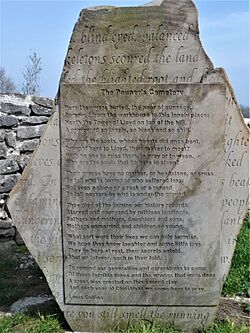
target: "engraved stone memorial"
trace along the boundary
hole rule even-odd
[[[73,31],[60,82],[57,105],[31,161],[10,196],[8,204],[12,217],[27,246],[43,271],[54,296],[73,330],[88,332],[108,331],[121,323],[146,321],[174,324],[187,332],[209,325],[214,318],[223,281],[229,269],[237,235],[247,209],[248,201],[248,130],[240,113],[234,94],[223,69],[215,69],[202,47],[199,37],[197,12],[192,0],[162,0],[140,7],[123,8],[101,7],[86,9],[81,12]]]

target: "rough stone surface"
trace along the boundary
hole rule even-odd
[[[47,123],[48,121],[48,117],[44,116],[33,116],[31,117],[24,117],[21,119],[21,123],[24,125],[34,125],[38,124]]]
[[[0,130],[0,142],[4,141],[5,139],[5,130]]]
[[[0,255],[3,256],[4,256],[12,250],[13,250],[13,247],[17,245],[16,244],[14,240],[6,238],[1,238],[0,236],[0,243],[1,241],[0,250]]]
[[[17,230],[15,236],[15,241],[17,245],[24,245],[25,244],[19,232]]]
[[[0,158],[6,158],[7,156],[7,148],[5,144],[6,143],[0,143]]]
[[[6,220],[8,217],[8,215],[5,210],[2,209],[4,208],[0,208],[0,219],[2,220]]]
[[[0,238],[10,238],[12,239],[15,235],[15,228],[13,227],[9,228],[0,229]]]
[[[20,175],[15,174],[13,175],[0,176],[0,193],[6,193],[10,192],[16,183]]]
[[[17,158],[17,161],[22,170],[25,168],[28,163],[30,159],[30,156],[28,155],[21,154],[23,155],[19,155]],[[34,145],[34,149],[37,146],[38,142],[37,140]]]
[[[31,126],[33,127],[25,126],[19,127],[17,130],[17,138],[20,139],[30,139],[40,137],[43,129],[43,125],[40,125],[36,126]]]
[[[13,226],[10,219],[5,220],[1,220],[0,218],[0,229],[7,229],[13,227]]]
[[[27,140],[21,143],[19,147],[21,153],[28,152],[33,152],[38,145],[39,143],[39,139],[33,139],[31,140]]]
[[[43,270],[53,293],[73,330],[94,332],[110,330],[120,322],[145,320],[174,323],[186,332],[206,326],[213,320],[224,275],[227,273],[235,244],[232,240],[238,232],[246,211],[248,156],[246,152],[248,133],[227,77],[222,69],[215,69],[200,44],[196,10],[191,0],[154,1],[150,6],[131,8],[102,8],[82,11],[72,35],[60,83],[59,105],[52,116],[36,152],[10,196],[9,209],[22,237]],[[59,134],[59,113],[62,127]]]
[[[16,143],[17,145],[15,133],[11,132],[7,133],[6,134],[6,143],[9,147],[16,148]]]
[[[9,114],[17,116],[22,116],[20,115],[28,116],[31,112],[30,108],[27,106],[23,105],[19,105],[8,103],[5,103],[1,104],[1,108],[0,111],[6,114]]]
[[[52,100],[46,97],[35,96],[31,96],[31,99],[33,103],[37,105],[43,107],[47,109],[52,109],[54,104]]]
[[[39,142],[39,139],[35,139],[30,141],[22,139],[16,138],[16,134],[18,127],[25,125],[28,127],[33,127],[36,125],[43,124],[48,121],[49,117],[43,116],[31,116],[31,105],[35,105],[37,103],[45,109],[49,109],[49,114],[51,111],[51,107],[54,102],[47,98],[17,94],[0,94],[0,105],[1,109],[0,122],[0,161],[2,172],[4,167],[9,166],[3,173],[15,172],[16,174],[26,166],[30,158],[31,154]],[[5,203],[8,193],[0,193],[1,207],[3,210],[0,214],[0,219],[3,214],[6,218],[8,214]],[[17,244],[21,242],[17,234],[13,239],[9,238],[1,238],[1,244],[12,243],[14,238],[15,238]],[[48,113],[45,110],[44,113]]]
[[[46,108],[46,109],[42,106],[36,105],[32,105],[31,107],[32,111],[35,115],[42,116],[50,116],[52,113],[52,109],[50,109]]]
[[[0,174],[5,175],[5,174],[9,174],[17,172],[20,169],[16,161],[9,159],[5,160],[0,160]]]
[[[15,126],[17,125],[19,121],[18,120],[15,116],[9,116],[1,115],[0,120],[0,127],[10,127]]]
[[[46,295],[39,295],[41,296],[33,297],[26,297],[22,299],[20,299],[11,305],[11,312],[16,313],[22,313],[37,314],[38,310],[40,314],[46,314],[50,313],[49,311],[53,308],[55,309],[56,305],[54,300],[53,297]]]

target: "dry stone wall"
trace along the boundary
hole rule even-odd
[[[1,94],[0,97],[0,244],[9,244],[14,241],[18,244],[22,243],[22,239],[14,226],[6,205],[6,201],[9,193],[15,185],[25,167],[29,161],[32,153],[39,143],[44,126],[52,113],[53,101],[49,98],[17,94]]]

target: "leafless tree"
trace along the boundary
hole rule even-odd
[[[27,65],[26,63],[23,73],[22,71],[23,76],[22,91],[25,94],[35,95],[39,95],[40,91],[40,83],[39,85],[40,78],[40,74],[42,70],[41,63],[41,59],[37,54],[35,51],[31,51],[27,59]]]
[[[7,75],[4,68],[2,67],[0,67],[0,92],[3,93],[12,93],[17,92],[17,89],[15,84]]]

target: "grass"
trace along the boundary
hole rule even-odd
[[[0,318],[0,332],[3,333],[62,333],[64,332],[60,325],[59,321],[53,315],[47,316],[38,315],[35,317],[30,317],[24,314],[16,314],[10,317]]]
[[[249,261],[250,255],[250,241],[249,243],[250,237],[250,214],[248,214],[245,219],[242,227],[237,239],[236,247],[232,261],[231,268],[228,276],[224,284],[222,294],[226,296],[232,296],[237,295],[250,297],[250,259]]]
[[[249,301],[245,304],[244,309],[244,311],[248,313],[250,313],[250,301]]]
[[[222,321],[224,322],[215,323],[205,330],[201,331],[201,333],[248,333],[249,331],[247,327],[245,325],[237,326],[232,322],[230,321]]]
[[[17,245],[15,248],[15,252],[21,254],[25,254],[29,252],[26,246],[24,245]]]
[[[182,332],[178,329],[171,326],[160,324],[162,325],[153,324],[142,322],[140,324],[133,326],[131,326],[125,329],[117,331],[110,333],[117,333],[115,332],[124,333],[178,333]],[[200,330],[196,333],[248,333],[249,331],[247,327],[243,325],[239,326],[235,326],[233,322],[229,321],[222,321],[224,322],[215,323],[208,328],[204,330]]]
[[[4,318],[0,318],[0,332],[3,333],[63,333],[64,331],[61,327],[59,322],[56,317],[51,315],[47,316],[43,316],[38,314],[36,317],[31,317],[24,314],[16,314],[9,317]],[[124,333],[180,333],[180,330],[171,326],[165,325],[157,325],[157,324],[141,322],[137,325],[133,326],[132,325],[124,329],[118,331],[114,331],[110,333],[117,333],[115,332]],[[248,328],[243,325],[236,327],[233,322],[227,321],[223,321],[225,322],[216,323],[204,330],[200,330],[199,333],[249,333]]]

